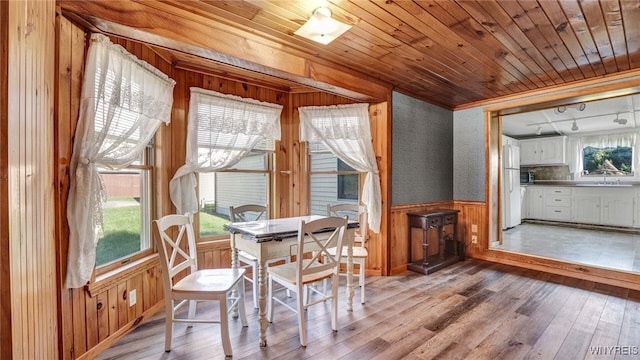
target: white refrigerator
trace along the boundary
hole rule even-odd
[[[502,230],[511,228],[521,223],[521,202],[520,179],[520,149],[518,140],[505,136],[502,137],[503,151],[502,156],[503,160],[502,177]]]

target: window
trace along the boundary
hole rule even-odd
[[[358,200],[358,175],[354,174],[339,174],[337,177],[337,198],[340,200]],[[339,173],[346,172],[351,172],[356,170],[349,166],[341,160],[337,159],[338,164],[337,167]]]
[[[580,157],[581,167],[578,167],[581,176],[585,177],[594,176],[600,177],[605,175],[617,177],[634,176],[635,164],[634,166],[636,139],[635,134],[611,134],[609,135],[592,136],[580,138],[577,143],[577,150]]]
[[[98,241],[96,249],[96,265],[98,273],[103,273],[115,267],[151,253],[150,231],[151,217],[152,173],[153,145],[149,144],[140,159],[122,170],[112,170],[98,167],[104,187],[106,201],[103,205],[103,235]]]
[[[191,88],[186,164],[179,168],[171,182],[171,198],[178,212],[188,212],[197,213],[198,239],[218,236],[228,238],[228,233],[222,226],[229,221],[229,207],[252,203],[268,206],[272,173],[272,155],[275,150],[275,141],[280,139],[280,117],[282,106],[239,97],[198,88]],[[198,179],[197,184],[193,182],[193,173],[197,174]],[[197,185],[197,192],[192,190]]]
[[[205,173],[199,173],[198,190],[200,204],[199,217],[199,230],[200,238],[207,237],[228,237],[228,232],[222,226],[229,221],[229,207],[247,204],[255,204],[268,206],[272,171],[271,161],[273,154],[269,151],[253,151],[230,169],[224,171]]]
[[[97,245],[101,239],[104,245],[117,230],[104,230],[104,216],[102,200],[105,192],[101,175],[107,169],[120,170],[114,174],[116,184],[124,180],[126,172],[141,172],[130,178],[146,179],[140,183],[140,201],[148,201],[149,185],[149,144],[159,126],[170,121],[175,82],[160,71],[139,60],[120,46],[114,44],[104,35],[92,34],[85,64],[79,117],[72,158],[72,172],[67,207],[67,216],[69,227],[69,241],[66,286],[70,288],[80,288],[90,281],[96,266]],[[139,246],[148,248],[148,227],[141,226]],[[141,202],[140,211],[147,211],[151,207]],[[101,261],[108,261],[119,255],[104,256]],[[141,217],[141,223],[146,217]]]
[[[359,181],[360,177],[360,173],[356,171],[334,155],[323,145],[318,142],[309,142],[307,147],[310,167],[309,177],[310,181],[310,189],[309,193],[310,201],[310,213],[316,215],[327,215],[327,205],[331,204],[346,203],[358,203],[359,199],[360,187]]]
[[[628,146],[602,147],[588,146],[583,147],[583,175],[596,175],[601,176],[604,174],[615,176],[628,176],[633,175],[633,169],[632,165],[633,153],[632,148]]]

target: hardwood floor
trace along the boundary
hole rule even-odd
[[[640,272],[640,233],[597,229],[589,229],[558,225],[553,225],[525,222],[513,228],[503,231],[503,245],[493,244],[492,248],[562,260],[589,265],[626,271]]]
[[[276,306],[274,321],[267,329],[268,347],[260,348],[258,344],[257,313],[249,310],[249,328],[242,328],[238,320],[231,320],[230,331],[235,359],[434,359],[638,359],[640,355],[640,291],[631,290],[473,259],[468,259],[429,275],[407,272],[397,276],[367,278],[367,304],[355,303],[353,313],[344,309],[344,296],[340,300],[339,330],[334,333],[330,328],[329,303],[314,306],[307,311],[309,344],[306,348],[300,347],[295,314],[282,306]],[[161,311],[102,354],[98,359],[224,359],[218,325],[196,324],[191,329],[181,324],[175,325],[172,352],[164,353],[164,317]],[[199,314],[215,309],[200,305]],[[246,309],[253,309],[250,299]]]

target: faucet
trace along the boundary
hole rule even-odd
[[[604,184],[607,184],[607,172],[605,169],[604,174]]]

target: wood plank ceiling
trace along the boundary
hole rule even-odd
[[[271,66],[270,54],[286,55],[315,62],[451,109],[467,104],[640,68],[640,1],[624,0],[556,0],[438,1],[365,0],[209,1],[79,1],[61,0],[63,13],[84,21],[99,31],[132,38],[171,50],[174,62],[209,67],[225,64],[283,79],[288,82],[323,89],[323,82],[305,81],[288,73],[286,67]],[[320,5],[326,5],[337,19],[354,26],[330,45],[321,45],[293,34]],[[196,41],[204,34],[213,34],[217,44],[201,49],[206,40]],[[233,44],[231,34],[250,41]],[[246,51],[247,56],[238,56],[236,46]],[[193,43],[201,47],[199,51],[193,51]]]

